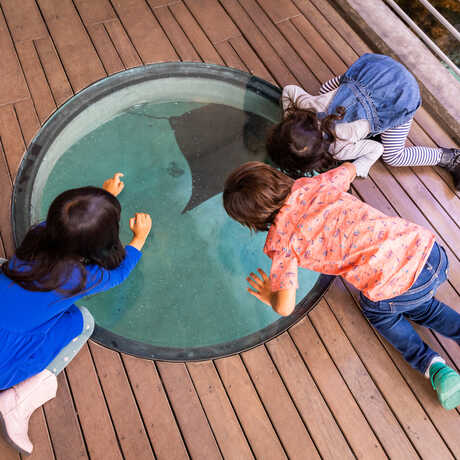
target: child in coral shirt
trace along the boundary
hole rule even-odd
[[[236,169],[226,180],[223,198],[226,211],[235,220],[255,231],[268,230],[264,251],[272,260],[270,278],[259,268],[260,277],[253,273],[248,278],[250,293],[282,315],[289,315],[294,309],[298,266],[331,275],[340,275],[359,290],[363,312],[374,327],[398,350],[411,365],[430,378],[442,405],[449,410],[460,404],[460,376],[445,364],[444,360],[424,343],[409,323],[408,319],[430,328],[460,343],[460,314],[435,298],[434,294],[439,285],[446,280],[448,263],[445,251],[435,241],[435,237],[429,230],[400,218],[387,216],[346,192],[357,173],[351,162],[317,176],[295,180],[264,163],[249,162]]]

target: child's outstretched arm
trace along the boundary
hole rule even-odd
[[[265,272],[259,268],[258,270],[260,278],[255,273],[251,273],[247,280],[253,289],[248,288],[248,292],[266,304],[272,307],[275,312],[283,316],[287,316],[294,312],[296,296],[296,288],[294,287],[277,291],[272,291],[271,286],[271,281]]]

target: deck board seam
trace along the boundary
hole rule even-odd
[[[279,87],[283,87],[281,86],[279,79],[275,78],[269,68],[265,63],[263,58],[258,51],[247,38],[246,35],[235,21],[233,21],[235,25],[241,33],[241,36],[249,47],[254,53],[257,57],[264,65],[264,66],[269,72],[273,79]],[[257,29],[274,53],[278,56],[278,55],[270,43],[265,37],[258,27],[247,14],[243,7],[238,3],[245,13],[249,18],[255,28]],[[228,39],[228,42],[232,47],[238,55],[243,62],[247,65],[243,58],[239,55],[237,51],[232,45],[230,39]],[[231,17],[231,15],[225,7],[220,0],[218,0],[220,5],[226,12],[229,17]],[[231,37],[234,38],[240,38],[238,37]]]
[[[276,435],[279,442],[287,458],[289,458],[287,449],[284,444],[281,437],[278,432],[277,428],[270,415],[265,403],[262,398],[261,394],[259,392],[252,376],[249,370],[246,365],[245,361],[241,353],[238,353],[238,356],[241,363],[247,374],[252,386],[267,417],[273,430]]]
[[[43,39],[49,39],[63,70],[64,73],[73,95],[75,94],[75,91],[66,69],[64,65],[60,55],[57,47],[56,47],[54,39],[49,28],[44,15],[37,0],[34,1],[37,7],[41,17],[46,27],[49,36]],[[33,40],[34,47],[42,67],[46,78],[46,72],[39,54],[35,44],[36,40]],[[46,79],[49,86],[52,94],[52,89],[49,81],[47,77]],[[54,95],[53,94],[53,98],[58,108],[59,106],[56,102]]]
[[[281,87],[279,82],[270,70],[265,64],[257,52],[252,46],[246,39],[243,35],[242,37],[241,37],[250,49],[251,49],[262,64],[278,87]],[[250,70],[249,71],[249,66],[248,64],[238,52],[237,50],[230,40],[227,42],[246,67],[248,69],[248,73],[249,73],[256,76],[255,73]]]
[[[183,363],[183,364],[195,392],[197,398],[200,404],[200,406],[205,417],[207,423],[212,434],[214,440],[216,444],[218,450],[223,460],[225,458],[222,451],[217,439],[217,437],[212,426],[210,422],[204,406],[202,402],[194,381],[190,373],[186,362]]]
[[[318,34],[327,45],[330,50],[335,53],[335,54],[338,58],[343,64],[345,69],[347,68],[347,65],[340,55],[336,53],[333,47],[326,41],[322,35],[317,32]],[[321,55],[318,53],[314,47],[310,45],[311,47],[323,62],[330,71],[332,76],[336,76],[336,74],[330,66],[327,61],[323,59]],[[296,30],[304,39],[304,41],[307,41],[306,38],[295,22],[289,20],[292,25]],[[299,15],[304,18],[310,25],[310,26],[316,30],[313,25],[304,14]],[[325,82],[320,82],[323,83]]]
[[[326,344],[318,330],[313,320],[307,314],[306,318],[310,323],[312,327],[316,333],[322,345],[334,366],[336,370],[350,394],[357,407],[366,421],[370,429],[373,433],[378,441],[382,449],[389,459],[390,457],[376,430],[374,428],[370,422],[363,409],[357,399],[354,393],[350,387],[346,379],[337,365]],[[295,340],[288,329],[288,332],[300,355],[303,361],[306,362]],[[323,300],[329,309],[331,308],[323,296]],[[365,368],[364,364],[358,355],[356,355],[361,363]],[[344,333],[344,335],[349,344],[350,343],[349,339]],[[371,378],[369,374],[366,368],[367,375]]]
[[[151,360],[154,366],[160,382],[170,410],[176,424],[178,431],[180,435],[185,449],[190,459],[192,458],[190,451],[185,439],[182,429],[180,425],[176,414],[173,408],[170,397],[167,390],[160,371],[159,370],[157,365],[157,361]]]
[[[233,403],[217,367],[215,363],[215,360],[211,360],[212,365],[218,377],[220,383],[226,396],[230,406],[237,421],[242,433],[253,456],[256,460],[256,456],[252,446],[246,433],[244,429],[240,418]]]
[[[123,359],[123,353],[117,352],[126,378],[133,397],[133,399],[143,427],[154,457],[156,459],[158,459],[158,456],[154,448],[154,446],[149,434],[146,423],[145,422],[144,417],[140,408],[139,403],[136,397],[132,383],[130,379],[128,371],[127,371],[125,363]]]
[[[121,442],[119,438],[119,435],[116,429],[112,414],[108,403],[100,377],[98,368],[97,368],[96,364],[91,347],[89,346],[90,338],[87,344],[84,345],[88,348],[89,355],[94,368],[97,381],[104,399],[104,401],[108,416],[112,424],[112,428],[116,439],[120,454],[124,460],[126,457],[123,450]]]
[[[343,333],[347,339],[354,352],[358,357],[370,378],[379,392],[398,424],[416,453],[422,458],[412,439],[408,434],[403,423],[400,419],[392,406],[387,399],[378,382],[372,374],[352,340],[344,328],[333,307],[331,306],[332,302],[329,302],[325,294],[324,299]],[[394,362],[391,356],[389,355],[388,350],[383,347],[381,343],[376,330],[368,323],[370,328],[384,350],[386,354],[397,370],[403,380],[412,392],[412,391],[403,375],[401,374],[400,370]],[[353,296],[350,292],[347,285],[343,282],[342,283],[347,291],[348,295],[352,297],[354,305],[354,308],[359,308]]]
[[[314,436],[308,426],[307,422],[302,415],[295,398],[290,391],[285,379],[282,373],[277,366],[276,361],[273,357],[269,347],[264,344],[265,347],[282,382],[289,396],[307,431],[310,436],[311,440],[315,447],[319,456],[323,459],[323,457]],[[285,332],[293,344],[296,352],[300,357],[306,371],[310,376],[316,389],[332,417],[338,429],[344,438],[346,443],[350,449],[350,451],[354,453],[350,446],[349,442],[344,435],[341,428],[336,419],[325,399],[323,393],[321,392],[306,363],[303,359],[297,345],[293,340],[290,334],[289,335],[289,329]]]
[[[70,381],[68,377],[66,369],[64,367],[63,371],[62,371],[66,380],[68,389],[69,389],[70,396],[72,403],[73,408],[81,436],[83,440],[84,445],[88,459],[91,459],[90,455],[89,450],[87,443],[86,438],[84,434],[83,428],[81,424],[79,412],[78,413],[77,408],[75,400],[72,389],[70,385]]]
[[[132,39],[119,14],[117,10],[114,6],[112,0],[107,0],[111,6],[117,19],[124,31],[128,39],[132,46],[135,50],[139,57],[140,61],[142,65],[146,65],[142,57],[139,53]],[[123,61],[122,59],[122,62],[124,65]]]
[[[264,28],[258,25],[254,20],[251,15],[242,3],[241,0],[236,0],[254,26],[257,28],[273,50],[289,72],[293,75],[296,80],[298,85],[299,80],[299,76],[294,74],[294,70],[290,66],[288,61],[285,56],[282,56],[278,51],[271,43],[270,39],[267,35],[268,31],[264,30]],[[253,0],[256,6],[260,8],[265,15],[267,19],[276,30],[287,45],[297,57],[300,62],[304,65],[313,76],[316,81],[321,83],[318,78],[314,75],[301,57],[296,50],[284,36],[284,35],[270,17],[261,6],[257,0]]]
[[[154,11],[161,8],[167,8],[178,27],[182,32],[187,39],[188,42],[197,55],[201,62],[204,62],[204,60],[196,46],[195,46],[190,38],[174,14],[169,5],[165,5],[167,6],[157,7],[152,9],[152,13],[155,14]],[[169,40],[169,37],[166,32],[167,31],[164,31],[165,35],[167,35]],[[160,19],[157,17],[158,22],[161,23]],[[180,61],[184,62],[184,59],[181,58]],[[185,4],[183,5],[187,8]],[[174,3],[178,3],[180,2],[176,2]]]
[[[368,323],[378,341],[388,357],[409,389],[415,400],[416,400],[426,417],[430,422],[433,428],[438,434],[449,451],[451,451],[450,447],[444,439],[440,431],[421,401],[405,377],[402,371],[389,352],[388,348],[383,341],[383,339],[380,335],[372,326],[368,321]],[[353,344],[347,335],[329,302],[325,299],[328,306],[342,330],[347,337],[355,352],[358,353]],[[354,304],[354,308],[360,310],[357,300],[346,283],[342,281],[348,294],[352,299]],[[394,414],[417,453],[422,457],[415,445],[407,434],[403,424],[399,419],[396,414]],[[380,393],[387,403],[391,410],[392,409],[381,390],[379,389]],[[377,387],[379,387],[367,368],[365,365],[367,371]],[[455,455],[453,455],[454,459]],[[361,361],[360,355],[359,355]]]

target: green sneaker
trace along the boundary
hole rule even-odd
[[[445,364],[440,362],[436,362],[431,366],[429,371],[430,375],[430,380],[434,390],[436,391],[440,402],[443,407],[448,410],[453,409],[459,405],[460,405],[460,375]]]

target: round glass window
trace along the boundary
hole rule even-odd
[[[16,241],[20,242],[30,225],[45,220],[48,207],[57,195],[70,188],[102,184],[105,179],[117,172],[124,173],[125,188],[118,198],[122,205],[121,238],[124,243],[130,241],[129,218],[136,212],[147,212],[152,216],[153,226],[141,260],[129,278],[119,286],[107,292],[83,299],[80,303],[93,312],[97,325],[93,339],[113,349],[148,358],[175,361],[208,359],[231,354],[253,347],[284,331],[312,308],[332,279],[304,269],[299,274],[298,306],[289,318],[281,318],[247,292],[246,276],[259,267],[269,272],[270,261],[263,253],[265,233],[253,234],[227,216],[222,205],[222,193],[225,177],[238,165],[251,160],[266,161],[265,141],[267,130],[280,119],[279,89],[264,81],[234,69],[200,63],[165,63],[130,69],[97,82],[79,93],[65,104],[47,121],[31,144],[22,162],[14,190],[13,221]]]

